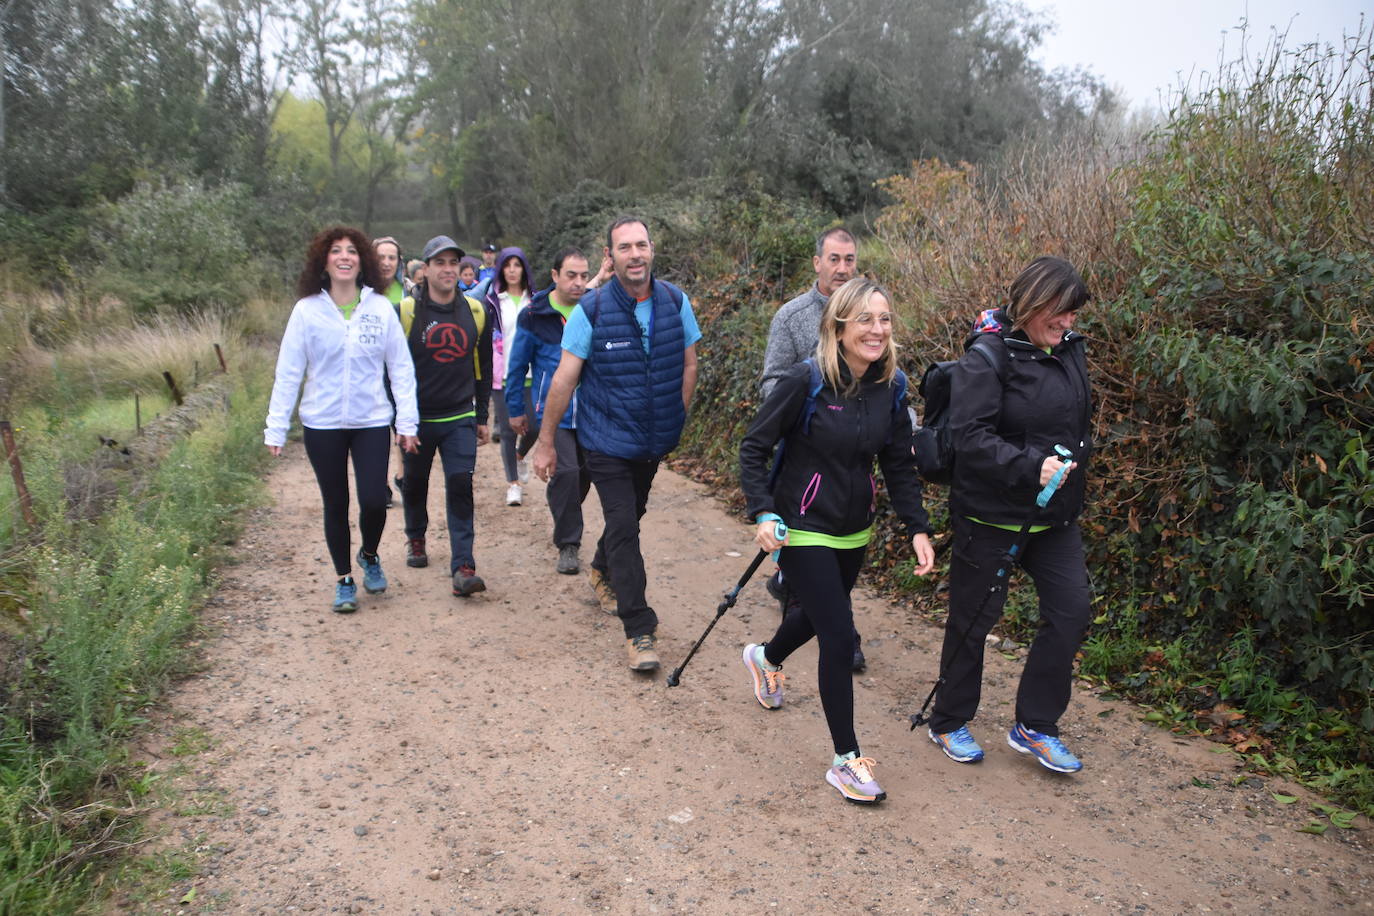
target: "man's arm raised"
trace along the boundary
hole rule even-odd
[[[556,463],[555,439],[556,431],[569,406],[573,393],[578,385],[585,361],[567,350],[563,350],[559,364],[551,381],[546,398],[540,434],[532,454],[533,469],[536,476],[545,481],[549,479],[555,469]]]

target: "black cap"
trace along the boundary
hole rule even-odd
[[[494,253],[498,251],[496,244],[488,243],[483,246],[481,250],[485,252],[492,252]]]

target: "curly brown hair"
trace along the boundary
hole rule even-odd
[[[357,250],[359,259],[358,283],[376,290],[383,289],[380,268],[371,242],[359,229],[339,225],[323,229],[313,238],[308,247],[304,266],[298,280],[297,293],[299,298],[306,298],[327,289],[326,263],[329,250],[336,241],[345,238],[352,242]]]

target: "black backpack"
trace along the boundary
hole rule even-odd
[[[954,449],[947,424],[950,400],[950,371],[956,360],[935,362],[927,368],[918,389],[923,401],[924,409],[920,424],[914,427],[912,446],[916,467],[922,479],[930,483],[947,484],[951,481],[954,462]],[[976,336],[966,352],[976,352],[986,359],[996,372],[999,382],[1005,384],[1007,357],[1005,345],[997,335],[985,333]]]

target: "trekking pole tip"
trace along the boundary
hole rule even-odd
[[[923,713],[917,713],[911,715],[909,718],[911,723],[910,730],[913,731],[920,726],[927,722],[927,716]]]
[[[678,686],[680,677],[681,669],[676,669],[667,676],[666,681],[666,687],[674,687]]]

